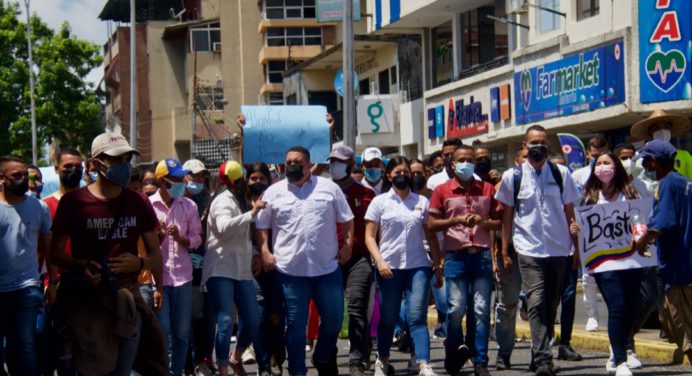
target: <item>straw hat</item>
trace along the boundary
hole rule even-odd
[[[675,137],[686,133],[690,125],[690,119],[683,115],[671,114],[666,113],[663,109],[655,109],[648,118],[638,122],[631,127],[631,135],[640,140],[647,140],[651,138],[648,129],[651,125],[662,122],[672,124],[671,137]]]

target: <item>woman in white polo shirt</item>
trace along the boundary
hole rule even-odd
[[[375,376],[386,376],[391,345],[395,326],[399,313],[402,295],[405,300],[408,326],[413,343],[421,376],[435,376],[430,364],[430,346],[427,325],[427,303],[433,264],[440,285],[443,279],[438,248],[438,242],[435,234],[428,231],[426,227],[429,203],[428,199],[411,191],[411,173],[408,160],[403,157],[395,157],[386,166],[386,177],[392,184],[391,190],[376,197],[371,203],[365,216],[366,222],[365,243],[374,260],[377,270],[375,278],[380,294],[380,308],[381,316],[377,331],[377,346],[378,358],[375,364]],[[433,263],[432,265],[423,243],[427,238]],[[376,241],[379,233],[379,245]]]

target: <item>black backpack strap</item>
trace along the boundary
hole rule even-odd
[[[547,162],[549,167],[552,175],[559,188],[561,196],[561,198],[564,191],[564,189],[563,179],[559,169],[558,166],[548,161]]]
[[[521,165],[517,166],[513,166],[513,190],[514,206],[516,212],[518,205],[518,195],[520,190],[523,171],[523,169]]]

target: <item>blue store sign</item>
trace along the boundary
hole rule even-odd
[[[641,103],[646,103],[686,99],[692,99],[692,70],[689,63],[692,58],[692,6],[690,1],[650,0],[639,0],[640,94]]]
[[[622,40],[612,44],[564,57],[560,60],[514,73],[514,79],[516,124],[520,125],[593,110],[614,105],[624,102],[625,97],[624,72],[624,54]]]

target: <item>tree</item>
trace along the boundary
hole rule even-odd
[[[91,142],[96,135],[102,132],[99,120],[102,99],[93,85],[85,80],[90,71],[100,65],[102,61],[98,45],[77,38],[72,32],[68,23],[63,23],[57,32],[51,29],[34,14],[31,18],[36,102],[37,136],[39,145],[54,144],[65,147],[74,147],[83,152],[89,151]],[[18,4],[0,5],[0,155],[13,154],[31,160],[31,135],[28,51],[26,36],[26,24],[20,20],[20,10]],[[40,157],[44,150],[39,150]]]

